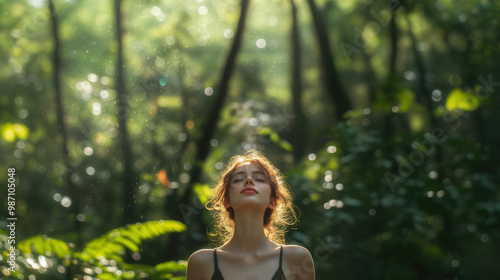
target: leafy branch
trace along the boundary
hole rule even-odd
[[[134,253],[138,253],[144,240],[152,239],[173,232],[181,232],[186,230],[186,226],[182,223],[172,220],[161,220],[138,223],[111,230],[101,236],[90,241],[82,251],[74,252],[71,246],[64,241],[48,237],[44,235],[39,235],[23,240],[19,243],[18,248],[22,256],[17,264],[16,272],[12,273],[14,277],[24,272],[28,273],[34,270],[50,279],[57,277],[64,279],[66,271],[71,271],[72,278],[85,275],[96,276],[100,279],[184,279],[186,264],[182,261],[173,261],[161,263],[154,266],[126,263],[123,258],[127,249]],[[7,239],[6,233],[1,233],[0,239]],[[7,251],[3,251],[2,255],[6,257]],[[62,263],[64,269],[60,268]]]

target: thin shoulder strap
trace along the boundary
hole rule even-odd
[[[217,257],[216,248],[214,248],[214,254],[213,252],[214,256],[214,269],[217,270],[218,268],[218,262]]]
[[[279,266],[280,270],[282,267],[282,258],[283,250],[283,246],[280,246],[280,261]]]

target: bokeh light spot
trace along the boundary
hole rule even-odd
[[[195,126],[195,124],[193,120],[190,120],[186,121],[186,128],[190,130],[194,128]]]
[[[278,20],[275,16],[271,16],[268,20],[268,25],[271,27],[273,27],[277,25],[278,24]]]
[[[81,213],[79,213],[76,217],[77,220],[81,222],[84,222],[85,220],[85,215]]]
[[[84,154],[88,156],[92,155],[93,153],[93,149],[90,147],[85,147],[84,150]]]
[[[224,166],[222,162],[218,162],[215,164],[215,168],[218,170],[222,170],[223,166]]]
[[[336,146],[328,146],[327,148],[327,152],[330,153],[335,153],[337,150]]]
[[[263,39],[261,38],[256,41],[256,46],[261,49],[264,48],[265,48],[266,44],[266,41]]]
[[[90,166],[86,168],[86,173],[91,176],[95,174],[95,169],[91,166]]]
[[[104,99],[107,99],[109,96],[109,92],[106,90],[102,90],[100,93],[100,97]]]
[[[213,147],[217,147],[219,143],[217,139],[213,139],[210,141],[210,145]]]
[[[70,207],[72,203],[71,199],[69,197],[66,196],[62,197],[62,198],[60,202],[63,207]]]
[[[332,180],[332,176],[330,175],[326,175],[324,178],[325,182],[331,182]]]
[[[88,81],[93,82],[97,82],[98,80],[98,76],[95,74],[93,73],[89,73],[87,77]]]
[[[101,104],[96,102],[92,104],[92,113],[97,116],[101,114]]]
[[[184,184],[188,183],[190,180],[190,175],[187,173],[183,173],[179,175],[179,181]]]
[[[18,116],[20,119],[24,119],[28,117],[29,115],[29,111],[25,109],[21,109],[18,114]]]
[[[414,81],[416,79],[416,75],[415,72],[411,71],[406,71],[404,74],[404,78],[410,81]]]
[[[233,37],[234,33],[231,29],[228,29],[224,30],[224,37],[227,39],[229,39]]]
[[[108,77],[104,76],[100,78],[100,80],[103,85],[108,85],[110,81],[110,79]]]
[[[214,92],[213,88],[211,87],[206,87],[204,91],[205,95],[210,96],[212,96]]]
[[[436,89],[432,91],[432,97],[433,101],[438,102],[442,99],[442,92],[438,89]]]
[[[201,15],[206,15],[208,12],[208,8],[205,6],[200,6],[198,9],[198,13]]]
[[[161,9],[157,6],[155,6],[151,8],[151,14],[156,17],[160,16],[161,14]]]
[[[55,201],[60,202],[62,198],[61,194],[57,193],[56,192],[53,196],[53,198]]]

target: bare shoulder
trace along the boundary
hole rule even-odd
[[[283,248],[283,258],[284,262],[283,267],[286,277],[286,279],[307,280],[315,280],[315,273],[314,262],[312,257],[309,251],[305,248],[301,246],[293,245],[284,245]]]
[[[213,273],[213,249],[203,249],[195,252],[191,255],[188,261],[186,279],[189,280],[200,280],[209,279]]]
[[[213,259],[213,249],[202,249],[195,252],[190,256],[189,261],[189,262],[193,261],[193,263],[203,262],[204,263],[208,261]]]
[[[296,245],[285,245],[283,246],[284,250],[284,254],[288,256],[290,260],[301,260],[308,259],[312,260],[312,257],[309,251],[304,247]]]

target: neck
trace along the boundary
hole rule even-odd
[[[263,220],[264,211],[255,211],[255,207],[251,209],[237,209],[234,213],[235,231],[233,237],[227,244],[227,246],[241,252],[250,252],[268,248],[274,247],[271,241],[265,236]]]

